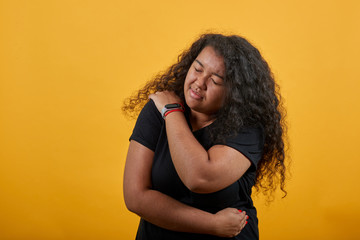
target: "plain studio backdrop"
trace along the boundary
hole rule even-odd
[[[227,34],[235,33],[244,36],[258,48],[270,65],[283,95],[288,114],[292,177],[287,184],[288,196],[282,200],[280,191],[271,206],[266,206],[262,195],[254,196],[259,215],[260,238],[281,240],[324,239],[356,239],[360,234],[358,223],[360,213],[359,170],[360,101],[359,46],[360,41],[359,24],[360,1],[302,0],[289,1],[275,0],[245,1],[241,0],[217,1],[176,1],[156,0],[152,1],[86,0],[0,0],[0,240],[103,240],[134,239],[139,218],[125,209],[122,193],[122,178],[129,137],[135,122],[124,117],[121,112],[122,101],[155,75],[175,62],[179,53],[190,45],[202,32],[215,31]]]

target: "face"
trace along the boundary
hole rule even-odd
[[[200,53],[192,64],[187,74],[184,85],[184,92],[186,104],[189,106],[191,110],[197,112],[209,115],[210,116],[216,113],[222,106],[224,102],[226,93],[224,80],[225,74],[225,64],[222,56],[219,56],[211,46],[206,46]]]

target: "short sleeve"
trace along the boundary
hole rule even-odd
[[[264,144],[264,131],[262,125],[257,127],[251,127],[245,128],[238,133],[235,137],[229,138],[226,141],[225,145],[226,145],[235,149],[242,153],[246,157],[251,161],[252,165],[256,170],[258,164],[262,157],[263,150]]]
[[[157,142],[161,131],[162,126],[164,122],[160,114],[152,100],[150,100],[144,107],[141,111],[136,122],[133,132],[129,139],[130,140],[134,140],[155,152]]]

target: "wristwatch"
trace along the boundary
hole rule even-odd
[[[166,104],[162,110],[161,114],[164,119],[165,119],[166,115],[169,111],[173,111],[174,110],[184,112],[184,108],[183,108],[182,104],[178,103],[174,103],[172,104]]]

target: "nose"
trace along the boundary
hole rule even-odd
[[[202,76],[198,76],[195,82],[196,86],[202,90],[206,90],[207,86],[206,85],[207,80],[207,76],[203,75]]]

